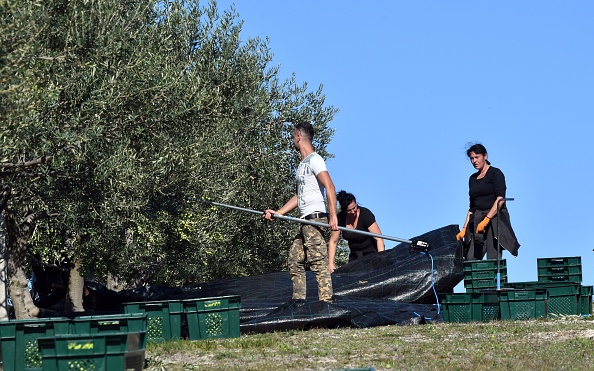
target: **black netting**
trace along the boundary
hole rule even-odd
[[[236,278],[207,283],[198,287],[176,288],[151,286],[115,292],[95,283],[88,283],[95,311],[110,312],[122,312],[122,303],[136,301],[172,300],[237,295],[241,296],[240,324],[242,333],[294,329],[305,329],[315,327],[368,327],[384,325],[422,323],[441,320],[436,303],[436,293],[453,292],[454,287],[463,279],[461,244],[454,239],[459,230],[457,225],[450,225],[429,232],[414,238],[430,244],[429,254],[409,253],[408,244],[403,243],[381,253],[369,255],[339,268],[332,275],[335,296],[331,304],[317,301],[317,283],[313,272],[307,272],[307,283],[308,297],[306,301],[292,302],[292,285],[288,272],[276,272],[255,276]]]

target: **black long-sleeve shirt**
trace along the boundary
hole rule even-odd
[[[483,178],[477,179],[479,172],[472,174],[469,179],[469,187],[470,211],[474,212],[476,210],[489,210],[493,205],[498,196],[505,197],[506,189],[505,177],[501,170],[491,165]]]

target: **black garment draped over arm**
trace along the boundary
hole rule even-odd
[[[477,179],[478,172],[471,175],[469,179],[469,186],[470,210],[473,214],[469,221],[465,239],[467,241],[474,241],[473,235],[478,224],[486,216],[498,197],[506,197],[506,186],[505,177],[502,171],[496,167],[490,166],[485,176],[481,179]],[[511,224],[509,213],[504,202],[500,211],[492,217],[487,230],[487,236],[495,237],[499,236],[500,241],[499,243],[502,248],[507,250],[514,256],[518,255],[519,244]],[[496,238],[492,240],[496,247]],[[500,230],[496,231],[499,226]]]

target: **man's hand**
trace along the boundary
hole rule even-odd
[[[338,231],[338,225],[337,216],[335,215],[330,215],[329,218],[329,225],[332,231]]]
[[[264,218],[270,221],[274,221],[273,215],[278,214],[276,215],[281,215],[277,213],[277,211],[271,209],[267,209],[263,215],[261,216]]]

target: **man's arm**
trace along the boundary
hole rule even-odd
[[[323,171],[316,175],[317,179],[324,187],[326,191],[326,196],[328,205],[329,219],[329,224],[332,231],[338,231],[338,226],[336,204],[337,204],[335,187],[329,174],[328,171]]]
[[[290,200],[286,202],[286,204],[277,211],[271,209],[267,209],[264,214],[263,217],[268,220],[273,221],[272,214],[284,215],[294,209],[298,206],[298,201],[296,193]]]
[[[335,258],[337,246],[340,238],[340,232],[338,231],[332,231],[331,234],[328,245],[328,258],[330,273],[334,272],[335,268]]]

